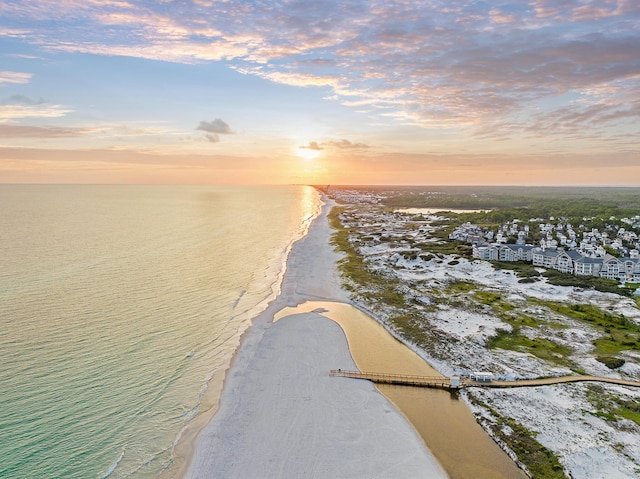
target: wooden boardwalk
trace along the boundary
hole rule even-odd
[[[368,380],[375,383],[423,387],[450,390],[457,390],[468,387],[503,388],[526,387],[536,387],[575,382],[601,382],[633,387],[640,387],[640,382],[614,378],[591,376],[570,376],[510,381],[475,381],[468,378],[464,378],[457,380],[442,376],[419,376],[343,370],[330,370],[330,376],[344,377]]]
[[[478,386],[500,388],[529,387],[533,387],[550,385],[575,382],[600,382],[620,385],[634,387],[640,387],[640,382],[615,378],[592,376],[565,376],[559,377],[510,381],[499,381],[495,380],[488,383],[472,384]]]
[[[344,377],[368,380],[375,383],[423,387],[451,390],[456,390],[460,388],[460,385],[456,386],[452,386],[451,379],[443,376],[422,376],[404,375],[381,373],[365,372],[342,370],[330,370],[330,376]]]

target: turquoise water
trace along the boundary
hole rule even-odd
[[[198,415],[211,382],[223,372],[250,320],[276,295],[289,245],[303,234],[320,205],[316,191],[307,187],[38,186],[4,186],[0,186],[0,348],[1,359],[0,380],[0,478],[114,478],[171,476],[179,467],[173,451],[185,427]]]

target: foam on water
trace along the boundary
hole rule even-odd
[[[109,468],[102,477],[102,479],[105,479],[109,477],[114,471],[124,456],[125,454],[125,450],[123,449],[120,455]]]

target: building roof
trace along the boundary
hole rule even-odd
[[[575,262],[584,263],[599,264],[603,262],[603,258],[584,257],[580,257],[574,260]]]
[[[566,251],[566,253],[571,259],[575,261],[580,259],[583,257],[581,253],[575,250],[568,250],[570,251]]]
[[[540,248],[536,248],[536,250],[532,253],[542,255],[546,257],[553,258],[557,257],[559,254],[563,253],[563,251],[559,251],[555,249],[549,249],[543,250]]]

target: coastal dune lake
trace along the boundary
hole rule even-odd
[[[278,292],[287,254],[293,242],[302,236],[319,210],[319,194],[306,187],[42,186],[0,186],[0,350],[2,365],[0,374],[0,478],[87,478],[162,477],[174,474],[181,464],[174,451],[192,422],[216,404],[223,373],[250,322]]]

